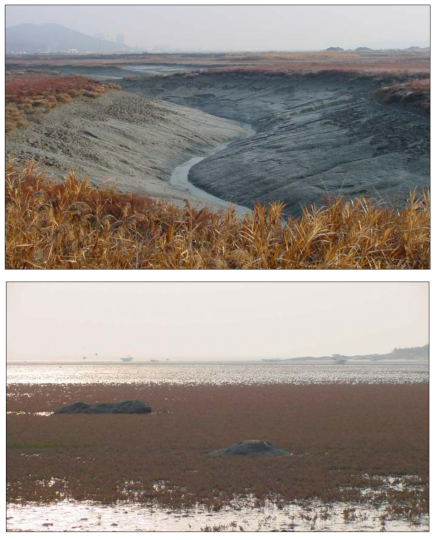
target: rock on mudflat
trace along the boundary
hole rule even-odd
[[[247,456],[290,456],[290,453],[265,441],[257,440],[246,440],[248,441],[239,442],[227,448],[217,450],[210,453],[209,455],[216,456],[242,455]]]
[[[85,414],[144,414],[151,413],[151,408],[142,401],[136,400],[131,401],[125,401],[117,403],[105,403],[89,405],[83,402],[78,402],[55,410],[53,414],[76,414],[80,413]]]

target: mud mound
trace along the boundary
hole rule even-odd
[[[265,441],[257,440],[246,440],[248,441],[239,442],[227,448],[217,450],[210,453],[211,456],[231,456],[235,455],[250,456],[259,456],[263,457],[276,456],[290,456],[290,453]]]
[[[152,409],[142,401],[136,400],[131,401],[127,401],[116,403],[105,403],[89,405],[83,402],[78,402],[58,409],[52,414],[147,414],[152,412]]]

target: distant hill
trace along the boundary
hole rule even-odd
[[[426,345],[422,347],[400,348],[396,348],[390,353],[386,355],[379,355],[385,358],[408,359],[423,359],[428,360],[429,356],[429,345]]]
[[[21,54],[25,53],[29,54],[46,53],[94,53],[98,52],[103,53],[130,52],[130,48],[128,46],[93,37],[57,24],[44,24],[38,25],[29,23],[6,28],[6,54]]]
[[[340,364],[344,364],[350,361],[361,361],[368,360],[372,362],[391,360],[411,360],[415,361],[428,362],[429,358],[429,344],[421,347],[401,348],[395,348],[391,353],[383,354],[373,354],[349,356],[345,356],[337,354],[333,354],[332,356],[310,357],[311,356],[286,359],[263,359],[262,362],[267,363],[314,363],[318,362]]]
[[[372,51],[374,49],[372,49],[368,47],[359,47],[355,49],[355,51],[360,52]]]
[[[430,47],[422,47],[416,46],[412,46],[408,48],[405,50],[412,51],[419,51],[430,50]]]
[[[330,47],[326,49],[326,51],[331,52],[343,52],[344,50],[343,48],[339,47]]]

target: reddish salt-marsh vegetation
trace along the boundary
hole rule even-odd
[[[367,502],[378,507],[385,505],[387,513],[415,521],[428,512],[428,385],[330,385],[199,386],[141,385],[108,385],[10,385],[7,410],[29,414],[7,416],[7,477],[9,502],[53,502],[64,498],[109,504],[117,502],[155,503],[173,508],[192,507],[198,502],[213,510],[219,510],[237,497],[253,496],[256,507],[269,498],[281,507],[289,501],[319,499],[324,505],[339,502],[358,504]],[[153,407],[153,415],[118,416],[39,416],[30,413],[48,411],[78,400],[89,402],[119,401],[125,399],[142,399]],[[242,440],[264,439],[293,453],[287,458],[217,458],[207,455],[211,451]],[[398,479],[395,485],[388,482],[389,476]]]
[[[100,96],[104,91],[121,88],[113,83],[104,83],[90,80],[80,76],[65,77],[54,75],[43,70],[40,74],[21,72],[17,73],[9,72],[6,77],[5,89],[6,109],[6,133],[18,127],[26,127],[29,121],[34,121],[39,114],[46,113],[55,108],[71,102],[74,98],[81,97],[95,98]]]
[[[376,94],[380,99],[386,103],[399,102],[409,104],[428,112],[430,111],[430,77],[426,78],[419,78],[407,81],[384,86],[377,90]]]

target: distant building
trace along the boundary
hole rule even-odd
[[[119,45],[124,45],[125,39],[125,35],[120,33],[116,35],[116,43],[121,44]]]

